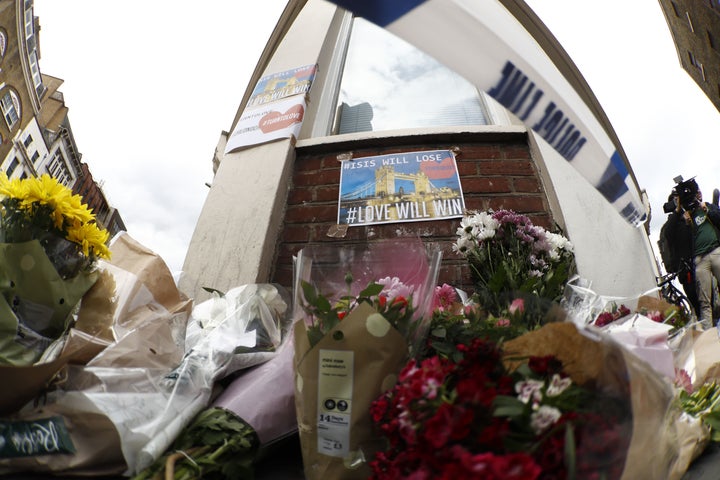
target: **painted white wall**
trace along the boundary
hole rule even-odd
[[[228,135],[222,134],[215,152],[221,159],[191,240],[178,284],[181,291],[198,303],[211,297],[204,287],[216,289],[224,292],[240,285],[268,281],[278,233],[280,229],[294,160],[294,140],[283,139],[223,155]],[[272,58],[259,60],[267,62],[263,75],[274,73],[317,62],[328,29],[337,7],[326,2],[309,2],[301,12]],[[308,103],[312,102],[312,90]]]
[[[610,296],[629,297],[644,293],[656,287],[657,266],[651,244],[644,227],[635,227],[621,217],[616,209],[565,160],[540,137],[533,134],[546,166],[566,225],[566,234],[575,247],[578,275],[591,282],[590,288],[598,294]]]

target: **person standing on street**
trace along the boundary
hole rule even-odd
[[[700,306],[700,322],[707,326],[713,326],[715,322],[713,318],[713,279],[720,283],[720,232],[718,228],[720,224],[720,208],[702,201],[702,194],[695,180],[691,179],[680,183],[675,187],[681,206],[684,211],[683,215],[686,222],[691,228],[697,293]]]
[[[668,202],[663,205],[663,210],[668,216],[660,231],[658,244],[663,264],[667,273],[677,273],[677,279],[681,285],[696,317],[700,318],[700,307],[695,284],[695,271],[693,261],[692,229],[685,220],[683,211],[677,194],[674,189],[668,198]]]

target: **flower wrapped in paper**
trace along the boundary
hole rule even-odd
[[[306,477],[310,479],[331,478],[366,478],[370,471],[367,462],[380,443],[372,427],[368,411],[371,402],[383,391],[392,386],[403,363],[420,349],[430,322],[429,309],[441,254],[437,251],[430,254],[419,239],[400,239],[369,243],[367,247],[309,246],[300,251],[296,261],[296,275],[294,292],[296,401],[297,418]]]
[[[189,337],[185,335],[193,302],[180,293],[168,268],[157,255],[133,240],[125,233],[112,240],[113,261],[98,263],[99,279],[84,297],[72,332],[80,328],[91,339],[102,338],[107,344],[84,364],[74,363],[63,367],[62,382],[55,383],[27,399],[22,408],[14,409],[5,420],[38,420],[50,417],[62,417],[76,450],[75,454],[0,459],[0,473],[28,471],[67,475],[136,474],[153,464],[185,429],[197,414],[206,410],[218,378],[236,373],[238,369],[264,361],[273,349],[275,354],[287,343],[284,335],[290,332],[289,293],[273,285],[264,284],[240,286],[227,292],[234,292],[209,313],[201,308],[191,322],[207,322]],[[291,353],[285,360],[291,376]],[[273,337],[278,340],[277,348],[272,346]],[[239,426],[227,419],[231,428]]]
[[[682,410],[675,405],[673,386],[647,364],[610,338],[576,326],[570,322],[554,322],[505,342],[477,338],[458,346],[459,357],[449,357],[439,354],[408,362],[395,386],[377,399],[372,406],[373,420],[386,437],[386,445],[372,460],[373,478],[499,478],[547,479],[551,478],[678,479],[687,469],[698,432],[698,422],[687,422]]]
[[[71,313],[85,293],[96,281],[95,265],[98,258],[109,258],[110,252],[107,246],[109,234],[95,222],[95,217],[80,197],[48,175],[10,180],[4,174],[0,175],[0,363],[19,365],[26,365],[34,363],[49,345],[66,331],[71,321]]]

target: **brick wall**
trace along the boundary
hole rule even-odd
[[[327,146],[317,149],[300,149],[296,158],[292,183],[289,187],[287,207],[277,249],[272,281],[287,287],[292,288],[292,257],[307,244],[361,244],[379,239],[396,238],[399,234],[403,236],[418,236],[430,247],[439,247],[443,254],[438,284],[446,283],[470,291],[469,274],[464,261],[452,251],[460,219],[452,219],[349,227],[345,236],[341,238],[329,237],[328,232],[337,223],[340,170],[339,156],[352,150],[352,159],[378,155],[427,150],[454,150],[467,210],[509,209],[526,215],[537,225],[552,229],[554,223],[536,166],[530,155],[526,134],[508,140],[484,142],[474,141],[443,143],[422,143],[375,147],[367,146],[349,149],[345,145]]]

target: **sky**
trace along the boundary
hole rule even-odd
[[[222,130],[229,131],[252,72],[287,0],[212,0],[200,4],[186,0],[127,0],[120,2],[93,0],[35,0],[35,14],[40,20],[41,72],[63,79],[62,88],[77,146],[111,204],[119,210],[130,235],[164,259],[172,272],[180,272],[193,231],[212,181],[212,157]],[[714,188],[720,188],[720,169],[715,159],[720,123],[720,113],[681,67],[658,0],[526,0],[529,5],[557,37],[591,87],[612,124],[627,155],[640,187],[648,192],[652,209],[651,236],[654,245],[665,216],[662,209],[677,175],[696,178],[708,201]]]
[[[286,0],[264,0],[260,3],[241,0],[213,0],[198,3],[187,0],[34,0],[34,12],[40,23],[40,72],[65,80],[61,87],[76,143],[95,180],[100,183],[110,205],[119,210],[130,236],[160,256],[174,274],[181,271],[190,240],[213,179],[212,158],[222,131],[229,131],[259,57],[286,4]]]

